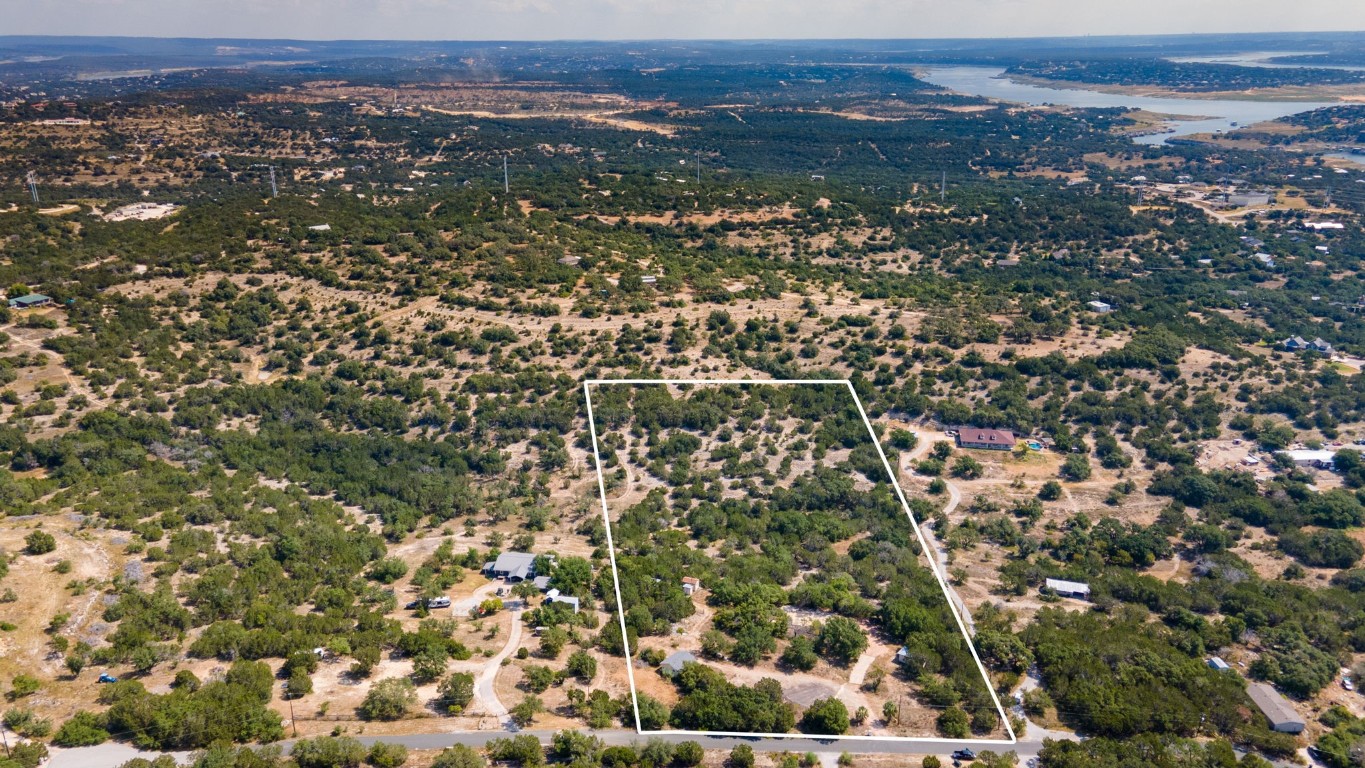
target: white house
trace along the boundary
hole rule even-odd
[[[1045,587],[1060,596],[1077,599],[1088,600],[1090,596],[1091,590],[1088,584],[1064,580],[1048,578],[1045,582]]]
[[[1322,469],[1330,469],[1334,467],[1335,451],[1329,450],[1292,450],[1278,451],[1277,455],[1286,455],[1296,466],[1305,467],[1312,467]]]
[[[1112,306],[1105,302],[1097,300],[1088,302],[1087,306],[1092,310],[1098,313],[1107,313],[1112,311]]]

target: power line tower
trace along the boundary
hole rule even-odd
[[[269,169],[270,187],[271,185],[272,198],[278,197],[278,189],[276,177],[276,170],[275,166],[270,166]]]
[[[40,202],[39,192],[37,186],[36,174],[31,170],[26,173],[26,183],[33,201],[35,204]]]

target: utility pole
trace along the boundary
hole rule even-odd
[[[276,170],[275,166],[270,166],[269,169],[270,181],[272,197],[278,197],[278,190],[276,178]]]
[[[34,203],[39,203],[40,201],[37,185],[36,176],[34,172],[30,170],[27,173],[26,180],[32,199]]]
[[[505,154],[503,159],[504,181],[504,190],[505,194],[510,194],[510,187],[508,169],[508,162],[507,157]]]
[[[293,695],[286,697],[289,704],[291,725],[294,737],[298,739],[297,723],[294,712],[293,701]]]
[[[946,201],[946,171],[944,171],[941,176],[940,195],[941,202]]]
[[[699,186],[700,182],[700,167],[701,169],[700,153],[701,152],[697,151],[695,156],[696,176],[696,182]]]
[[[2,725],[0,725],[0,739],[3,743],[7,758],[11,756],[10,749],[8,743],[7,736],[5,733],[6,728]]]

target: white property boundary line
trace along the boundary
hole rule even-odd
[[[960,743],[964,745],[994,746],[1003,744],[1014,745],[1018,740],[1007,713],[1003,708],[963,621],[949,593],[945,579],[938,569],[937,558],[925,540],[918,524],[851,381],[847,379],[732,380],[636,379],[589,379],[584,382],[585,399],[613,579],[622,644],[625,651],[628,681],[630,686],[637,733],[709,736],[791,738],[825,740]],[[604,477],[591,401],[591,388],[595,385],[682,385],[704,386],[731,385],[754,386],[791,384],[841,384],[847,387],[898,497],[905,511],[931,569],[939,583],[945,600],[967,644],[1008,735],[1009,740],[979,739],[953,739],[934,737],[917,737],[704,731],[676,730],[644,731],[641,726],[638,697],[633,671],[633,654],[629,644],[614,548]]]

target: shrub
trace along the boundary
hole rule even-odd
[[[684,741],[676,746],[673,757],[674,764],[684,768],[689,768],[700,764],[704,758],[704,750],[697,742],[691,741]]]
[[[755,764],[755,756],[753,748],[746,744],[741,744],[733,748],[730,754],[726,764],[730,768],[752,768]]]
[[[312,739],[304,739],[297,742],[290,753],[298,768],[360,768],[367,753],[365,747],[356,739],[348,737],[329,737],[325,736]]]
[[[475,749],[463,744],[457,744],[442,751],[432,764],[430,768],[485,768],[487,762]],[[537,765],[541,763],[524,763],[522,764]],[[539,754],[539,745],[537,741],[536,750]]]
[[[109,739],[110,734],[104,727],[104,719],[98,715],[84,711],[78,711],[59,728],[53,738],[53,744],[64,747],[78,747],[93,746],[104,742]]]
[[[39,531],[35,530],[25,537],[25,550],[27,554],[34,555],[40,555],[52,552],[56,547],[56,542],[55,537],[43,531]]]
[[[407,762],[408,754],[408,749],[402,745],[382,742],[378,742],[372,745],[364,761],[375,768],[398,768]]]

